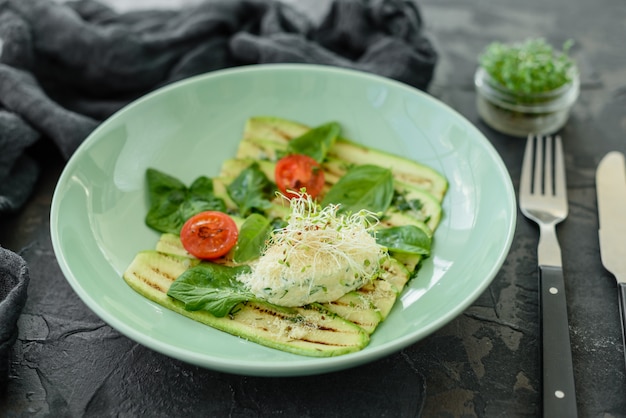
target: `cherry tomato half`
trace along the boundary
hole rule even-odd
[[[293,154],[282,158],[277,163],[275,169],[275,180],[278,187],[283,194],[288,197],[294,197],[297,195],[291,191],[300,192],[301,188],[306,188],[306,193],[315,198],[320,194],[325,184],[324,173],[318,162],[309,156],[300,154]]]
[[[181,241],[185,249],[191,254],[198,258],[205,259],[212,259],[221,257],[230,251],[237,242],[238,234],[238,229],[236,224],[232,218],[223,212],[215,211],[206,211],[197,214],[188,219],[182,227],[180,235]]]

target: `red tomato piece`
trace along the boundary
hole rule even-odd
[[[215,211],[206,211],[197,214],[188,219],[182,227],[180,235],[181,241],[185,249],[191,254],[198,258],[205,259],[213,259],[218,258],[226,254],[233,248],[237,241],[238,237],[238,229],[236,224],[232,218],[223,212]]]
[[[278,187],[283,194],[289,198],[297,196],[294,192],[300,192],[301,189],[306,189],[306,193],[315,199],[321,192],[325,183],[324,173],[319,163],[314,159],[306,155],[298,154],[293,154],[282,158],[277,163],[275,169],[275,180]]]

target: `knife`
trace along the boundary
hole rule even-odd
[[[614,151],[609,153],[600,161],[596,174],[596,181],[599,221],[599,238],[601,257],[602,262],[606,269],[616,277],[617,283],[625,361],[626,359],[626,169],[625,158],[622,153]]]

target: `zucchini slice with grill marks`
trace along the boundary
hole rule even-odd
[[[174,280],[188,268],[199,263],[196,259],[153,251],[143,251],[138,254],[122,276],[128,285],[143,296],[173,311],[217,329],[262,345],[301,355],[317,357],[328,357],[341,355],[360,350],[369,343],[369,334],[360,327],[342,318],[317,304],[299,308],[286,308],[260,302],[244,302],[235,307],[229,316],[216,317],[207,311],[200,310],[192,311],[186,310],[183,303],[167,295],[168,288]]]

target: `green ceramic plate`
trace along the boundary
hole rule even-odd
[[[216,370],[240,374],[276,376],[316,374],[355,366],[389,355],[422,339],[460,314],[485,290],[500,268],[508,252],[513,237],[516,214],[514,191],[507,171],[496,151],[478,130],[458,113],[430,96],[406,85],[373,75],[331,67],[287,64],[255,66],[219,71],[178,82],[141,98],[110,118],[88,137],[69,161],[56,187],[51,210],[51,235],[56,256],[64,274],[79,297],[108,324],[135,341],[174,358]],[[129,288],[120,276],[138,251],[153,248],[159,235],[144,225],[148,199],[144,181],[146,167],[155,167],[188,183],[200,175],[216,176],[223,160],[234,155],[247,117],[271,115],[315,125],[334,120],[342,124],[346,138],[422,162],[442,172],[451,184],[443,205],[445,214],[435,236],[433,256],[426,260],[417,278],[410,282],[387,320],[375,332],[368,347],[359,352],[334,358],[308,358],[260,346],[202,325],[150,302]]]

